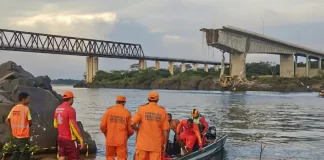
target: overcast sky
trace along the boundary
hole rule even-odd
[[[218,28],[229,25],[261,33],[263,20],[264,18],[264,34],[272,37],[324,51],[324,20],[324,0],[135,0],[58,0],[54,1],[46,0],[1,0],[0,11],[0,28],[28,31],[107,40],[142,44],[145,55],[167,57],[220,61],[221,54],[217,49],[207,48],[205,40],[202,40],[202,33],[198,30],[202,28]],[[68,78],[81,79],[86,67],[85,57],[52,55],[37,53],[12,52],[0,51],[0,63],[11,60],[17,63],[35,75],[49,75],[52,79],[59,78]],[[99,58],[99,69],[103,70],[126,69],[136,61]],[[279,56],[273,55],[258,55],[252,54],[247,56],[247,61],[271,61],[279,63]],[[162,63],[161,67],[166,67],[167,63]],[[147,64],[154,65],[154,61]]]

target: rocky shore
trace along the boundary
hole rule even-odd
[[[269,77],[259,78],[241,83],[234,87],[229,87],[225,88],[221,87],[218,78],[208,77],[203,78],[190,78],[186,80],[181,80],[174,78],[160,79],[156,79],[152,81],[147,81],[140,83],[108,82],[110,83],[93,83],[87,84],[83,81],[79,83],[74,86],[76,88],[107,88],[130,89],[156,89],[179,90],[200,90],[229,91],[262,91],[285,92],[313,92],[311,91],[319,92],[323,88],[323,84],[320,80],[307,78],[281,78],[277,77],[271,78]]]
[[[9,61],[0,65],[0,152],[4,144],[8,142],[8,139],[11,134],[9,127],[5,124],[5,120],[12,107],[18,102],[17,96],[21,92],[26,92],[30,94],[30,98],[31,100],[29,106],[31,113],[33,124],[31,128],[31,145],[33,146],[37,145],[39,149],[38,153],[43,153],[56,152],[57,144],[56,140],[57,136],[57,130],[53,126],[53,118],[55,109],[62,101],[61,95],[56,93],[52,88],[50,78],[46,76],[35,77],[30,73],[24,70],[22,67],[11,61]],[[88,150],[89,154],[96,153],[97,150],[95,141],[91,137],[84,129],[80,120],[78,123],[85,141],[88,145],[89,149]]]

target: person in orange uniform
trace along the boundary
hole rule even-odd
[[[165,151],[168,140],[168,134],[169,126],[167,113],[165,109],[157,104],[159,100],[159,94],[155,91],[151,91],[148,96],[148,103],[139,107],[132,119],[131,125],[134,130],[137,131],[136,142],[136,147],[135,160],[145,160],[148,155],[149,160],[162,160],[162,155]],[[137,128],[137,123],[139,125]]]
[[[15,145],[14,150],[17,151],[13,153],[12,158],[14,160],[19,160],[22,152],[25,150],[26,145],[30,145],[29,136],[30,138],[30,128],[32,124],[32,120],[29,108],[25,105],[28,105],[30,100],[29,99],[29,94],[24,92],[23,92],[18,95],[19,104],[13,107],[7,117],[6,122],[10,127],[14,138],[13,141]],[[31,154],[27,154],[20,158],[26,159],[30,159]]]
[[[181,122],[177,127],[177,136],[179,140],[179,144],[183,150],[185,154],[190,154],[197,140],[198,140],[199,149],[202,150],[203,150],[203,143],[200,134],[199,130],[198,125],[193,122],[193,119],[185,119],[187,120],[182,120]],[[183,129],[184,129],[182,132],[180,131]],[[186,149],[183,147],[186,146]]]
[[[84,142],[79,128],[77,124],[76,118],[76,114],[75,110],[71,105],[73,104],[74,100],[74,96],[72,92],[68,91],[66,91],[63,95],[63,103],[59,106],[56,108],[54,116],[54,127],[58,129],[58,146],[59,158],[60,160],[64,160],[66,156],[70,160],[78,160],[80,159],[79,154],[79,149],[83,149],[84,147]],[[77,139],[79,140],[81,147],[79,148],[76,141]]]
[[[130,111],[125,108],[124,107],[124,106],[126,102],[126,97],[122,96],[117,96],[116,105],[108,108],[103,117],[101,121],[100,128],[101,130],[104,134],[106,138],[106,159],[109,160],[114,160],[114,157],[117,156],[118,160],[126,160],[128,156],[127,153],[127,144],[128,138],[134,134],[134,130],[132,129],[130,125],[131,119],[131,115]]]

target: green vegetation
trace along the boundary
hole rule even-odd
[[[190,79],[213,78],[219,78],[220,71],[215,71],[214,67],[210,67],[208,72],[204,72],[204,68],[198,68],[197,71],[193,71],[192,66],[189,64],[186,65],[186,72],[181,72],[181,65],[174,65],[174,75],[171,76],[168,70],[166,69],[155,70],[155,67],[150,67],[145,70],[138,70],[138,64],[134,64],[130,66],[130,70],[122,70],[106,72],[101,70],[97,72],[95,77],[93,83],[98,84],[114,83],[125,84],[138,84],[143,83],[149,81],[153,81],[157,79],[166,79],[170,78],[181,81],[185,81]],[[275,65],[269,62],[261,62],[257,63],[246,63],[246,72],[248,79],[252,76],[273,75],[279,75],[280,67],[279,65]],[[229,68],[225,68],[225,74],[229,74]]]
[[[122,84],[139,84],[147,82],[150,82],[159,79],[167,79],[171,78],[176,80],[183,81],[191,79],[196,79],[208,77],[211,78],[218,78],[219,76],[219,71],[216,72],[213,68],[209,68],[209,72],[205,72],[204,73],[203,68],[198,68],[197,72],[192,70],[191,65],[186,66],[187,70],[186,71],[182,73],[181,71],[181,67],[177,65],[174,65],[174,75],[171,75],[167,69],[163,69],[157,70],[153,67],[150,67],[145,70],[140,70],[132,68],[133,64],[130,70],[123,70],[106,72],[101,70],[97,72],[93,82],[95,84],[117,83]]]
[[[4,159],[6,155],[6,154],[11,153],[18,152],[15,149],[16,145],[13,142],[13,136],[11,135],[8,137],[9,141],[9,142],[4,145],[2,149],[2,159],[0,160],[4,160]],[[22,157],[23,154],[30,153],[32,155],[38,151],[39,149],[39,147],[37,145],[33,146],[26,144],[24,148],[23,147],[23,151],[24,152],[20,153]]]
[[[50,81],[52,82],[50,83],[55,84],[61,84],[70,85],[74,85],[80,82],[80,80],[68,79],[55,79]]]
[[[138,70],[138,64],[131,65],[129,70],[117,70],[106,72],[101,70],[97,72],[92,83],[90,84],[85,84],[84,81],[74,86],[77,87],[102,88],[114,88],[147,89],[162,89],[185,90],[187,89],[192,90],[223,90],[223,89],[218,82],[220,73],[220,69],[215,71],[214,67],[210,67],[208,72],[204,72],[204,68],[198,68],[198,71],[193,71],[191,64],[186,64],[186,72],[181,72],[181,65],[174,65],[174,75],[171,75],[167,69],[156,70],[154,67],[150,67],[145,70]],[[280,65],[267,62],[263,62],[255,63],[246,63],[246,78],[254,83],[244,83],[241,87],[237,86],[237,90],[241,90],[288,91],[307,91],[315,89],[313,88],[319,89],[323,87],[324,74],[320,74],[316,77],[310,78],[305,77],[303,78],[283,78],[279,77],[280,73]],[[225,68],[225,75],[229,75],[229,68]],[[306,66],[303,63],[298,63],[297,66],[299,67]],[[311,62],[311,67],[316,67],[316,64]]]

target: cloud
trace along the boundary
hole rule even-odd
[[[166,34],[168,35],[164,35],[162,38],[163,43],[167,44],[170,43],[179,43],[190,42],[186,40],[186,39],[176,35],[170,35]]]
[[[3,0],[0,10],[1,28],[62,35],[134,43],[138,43],[142,45],[145,55],[154,56],[221,61],[221,53],[218,49],[207,47],[200,28],[219,28],[225,25],[230,25],[257,32],[261,31],[264,18],[264,33],[269,36],[296,43],[315,49],[324,50],[322,37],[324,36],[322,17],[324,17],[324,12],[322,12],[323,0],[271,0],[198,0],[140,0],[135,3],[130,0],[117,1],[97,0],[93,1],[83,0],[59,0],[55,1],[41,0],[26,1],[14,0]],[[85,57],[48,55],[44,54],[0,51],[0,63],[5,61],[12,60],[17,62],[37,75],[47,74],[52,77],[74,78],[81,77],[85,69]],[[104,70],[119,69],[127,69],[129,65],[138,61],[99,58],[99,68]],[[247,56],[247,62],[265,60],[279,63],[279,56],[271,55],[251,55]],[[71,66],[67,71],[66,66]],[[225,59],[228,61],[228,54]]]
[[[57,24],[62,25],[72,25],[72,23],[80,23],[78,22],[90,23],[94,20],[96,20],[111,23],[115,21],[116,21],[116,13],[110,12],[106,12],[108,13],[90,14],[73,14],[69,15],[63,14],[65,15],[55,14],[42,14],[34,16],[28,17],[24,17],[17,20],[15,20],[16,25],[21,26],[33,26],[38,24],[36,23],[45,23],[49,25]]]
[[[85,38],[100,39],[107,39],[107,35],[110,33],[113,28],[115,23],[118,21],[116,13],[112,12],[102,12],[104,13],[81,14],[39,14],[30,16],[16,17],[9,20],[9,27],[14,28],[18,30],[23,30],[27,31],[44,33],[51,34],[56,34],[68,36],[72,36]]]

